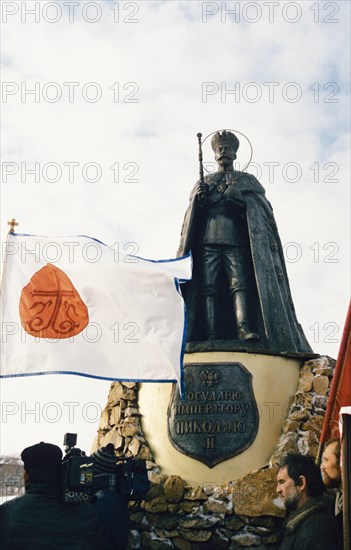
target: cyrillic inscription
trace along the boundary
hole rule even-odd
[[[252,376],[246,368],[239,363],[223,363],[214,365],[202,364],[196,364],[185,366],[185,396],[181,401],[177,388],[174,386],[168,411],[168,430],[170,441],[176,449],[212,467],[222,461],[241,453],[251,445],[256,436],[258,428],[258,412],[252,386]]]

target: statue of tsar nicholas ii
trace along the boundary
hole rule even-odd
[[[312,351],[297,320],[291,295],[281,243],[270,203],[266,198],[264,188],[255,177],[247,173],[234,170],[233,164],[239,145],[238,137],[228,130],[213,134],[211,144],[219,170],[201,178],[193,190],[183,224],[180,246],[178,252],[179,257],[192,251],[194,265],[192,281],[186,285],[184,291],[188,316],[188,342],[199,341],[229,340],[257,349],[278,352],[308,352]]]

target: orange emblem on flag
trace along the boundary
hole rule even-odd
[[[22,289],[19,307],[20,318],[23,327],[28,334],[41,338],[47,338],[62,339],[77,335],[84,330],[89,321],[88,310],[69,277],[61,270],[51,264],[47,264],[33,275],[28,284]]]

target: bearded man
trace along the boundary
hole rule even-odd
[[[322,457],[321,468],[321,472],[324,484],[327,489],[331,497],[333,513],[334,513],[336,519],[341,532],[342,532],[343,522],[343,504],[342,481],[341,473],[340,454],[341,449],[340,447],[340,439],[330,439],[325,445]]]
[[[311,457],[297,454],[288,454],[280,464],[277,477],[277,491],[288,514],[278,537],[277,550],[340,550],[342,546],[339,530],[335,519],[329,510],[328,499],[324,496],[325,488],[321,476],[320,470]]]

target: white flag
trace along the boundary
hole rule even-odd
[[[135,256],[121,255],[119,251],[88,237],[45,237],[9,234],[6,246],[1,305],[2,310],[1,377],[47,374],[74,374],[111,380],[158,381],[176,381],[182,386],[182,367],[185,342],[185,305],[179,289],[179,283],[191,279],[191,257],[160,261],[146,260]]]

